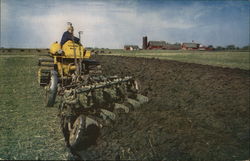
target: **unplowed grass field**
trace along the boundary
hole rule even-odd
[[[169,50],[146,50],[134,51],[116,50],[112,50],[112,53],[107,55],[121,56],[138,57],[150,58],[154,58],[166,60],[174,60],[184,62],[201,64],[206,65],[210,65],[223,67],[238,68],[243,69],[250,70],[250,55],[249,51],[242,52],[234,51],[236,52],[224,51],[199,51]],[[107,54],[102,54],[105,55]]]
[[[0,158],[6,160],[12,160],[17,159],[22,160],[33,159],[66,159],[67,154],[65,149],[63,137],[60,131],[59,125],[59,121],[57,117],[57,108],[47,108],[43,106],[43,90],[39,86],[37,79],[37,70],[38,68],[37,63],[38,57],[34,54],[39,54],[35,52],[31,53],[27,52],[12,52],[8,55],[0,55]]]
[[[119,158],[126,160],[215,160],[245,160],[250,158],[249,153],[249,104],[250,100],[249,89],[250,84],[249,67],[249,53],[223,53],[217,56],[215,52],[207,53],[170,53],[166,54],[161,51],[152,52],[144,51],[140,53],[128,52],[121,54],[130,57],[112,56],[117,54],[113,51],[110,55],[98,56],[93,57],[102,63],[104,74],[109,75],[133,76],[140,82],[142,94],[148,96],[150,100],[148,103],[128,114],[121,115],[109,128],[102,129],[96,145],[91,147],[81,155],[82,159],[97,160],[103,160]],[[0,53],[0,159],[9,160],[19,159],[24,160],[30,159],[51,160],[69,159],[69,153],[65,146],[64,140],[60,127],[57,108],[58,104],[53,108],[46,108],[43,103],[44,91],[38,84],[37,80],[38,60],[38,54],[48,52],[44,50],[6,50]],[[207,65],[210,60],[215,66],[202,65],[203,60]],[[216,66],[231,67],[224,68]],[[193,63],[186,63],[184,61]]]

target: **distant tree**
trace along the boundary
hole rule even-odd
[[[224,50],[224,48],[220,46],[217,46],[216,49],[217,50],[222,51],[220,50]]]
[[[225,48],[228,50],[235,50],[236,49],[235,45],[229,45]]]
[[[250,45],[248,45],[241,48],[243,50],[249,51],[250,49]]]
[[[208,45],[208,48],[213,48],[213,45]]]

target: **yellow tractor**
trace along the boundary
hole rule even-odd
[[[92,72],[102,72],[97,68],[100,68],[100,64],[98,62],[89,59],[91,55],[91,51],[87,51],[81,44],[77,44],[70,40],[62,46],[57,42],[55,42],[51,45],[48,56],[39,58],[38,64],[40,67],[38,73],[38,79],[40,86],[44,86],[46,90],[46,106],[50,107],[54,105],[57,91],[58,83],[59,83],[63,86],[71,84],[77,76],[83,76]]]
[[[59,111],[59,115],[61,119],[61,126],[67,146],[71,149],[75,150],[88,148],[90,145],[95,144],[95,141],[99,135],[100,129],[105,126],[107,126],[114,121],[120,113],[126,113],[137,108],[142,104],[147,102],[148,98],[139,93],[138,82],[130,76],[123,77],[113,76],[103,76],[100,63],[91,59],[91,52],[86,50],[80,43],[76,43],[69,39],[63,46],[56,42],[51,45],[49,53],[46,57],[39,58],[39,63],[38,79],[40,86],[44,87],[46,92],[46,106],[52,107],[55,104],[56,96],[58,96]]]
[[[39,65],[44,67],[39,69],[39,82],[41,86],[43,86],[47,85],[49,81],[48,77],[43,77],[43,74],[46,73],[46,70],[50,70],[52,69],[56,70],[59,74],[62,80],[71,77],[71,76],[76,70],[78,64],[74,61],[81,61],[86,60],[90,58],[90,51],[86,51],[83,46],[80,45],[73,42],[74,41],[69,40],[62,46],[62,50],[60,44],[56,42],[51,45],[50,49],[49,54],[51,57],[50,59],[46,59],[42,58],[39,59]]]

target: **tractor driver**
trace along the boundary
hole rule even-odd
[[[72,23],[69,23],[67,29],[66,33],[65,31],[63,35],[60,43],[61,47],[65,44],[63,43],[65,43],[69,40],[71,40],[78,44],[80,43],[80,39],[74,36],[73,35],[74,27],[73,29]]]

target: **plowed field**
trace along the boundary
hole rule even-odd
[[[142,93],[150,98],[149,102],[133,112],[129,114],[122,114],[112,127],[104,128],[96,146],[91,147],[85,152],[81,154],[82,159],[119,159],[146,160],[234,160],[249,159],[249,79],[249,71],[237,69],[224,68],[165,60],[111,56],[97,56],[95,59],[100,61],[103,65],[104,73],[110,75],[131,75],[135,77],[140,81]]]
[[[249,70],[224,68],[172,61],[153,59],[112,56],[97,56],[96,59],[102,63],[104,73],[108,75],[133,76],[139,80],[141,85],[141,92],[149,97],[150,101],[141,107],[127,114],[121,114],[111,126],[103,128],[95,146],[90,147],[87,151],[81,153],[81,159],[100,160],[114,159],[135,160],[237,160],[249,159],[249,95],[250,81]],[[37,83],[37,65],[38,53],[26,51],[22,54],[17,51],[0,54],[0,108],[1,112],[0,119],[0,160],[31,159],[70,159],[60,128],[58,113],[58,103],[52,108],[45,108],[43,103],[44,91]]]

